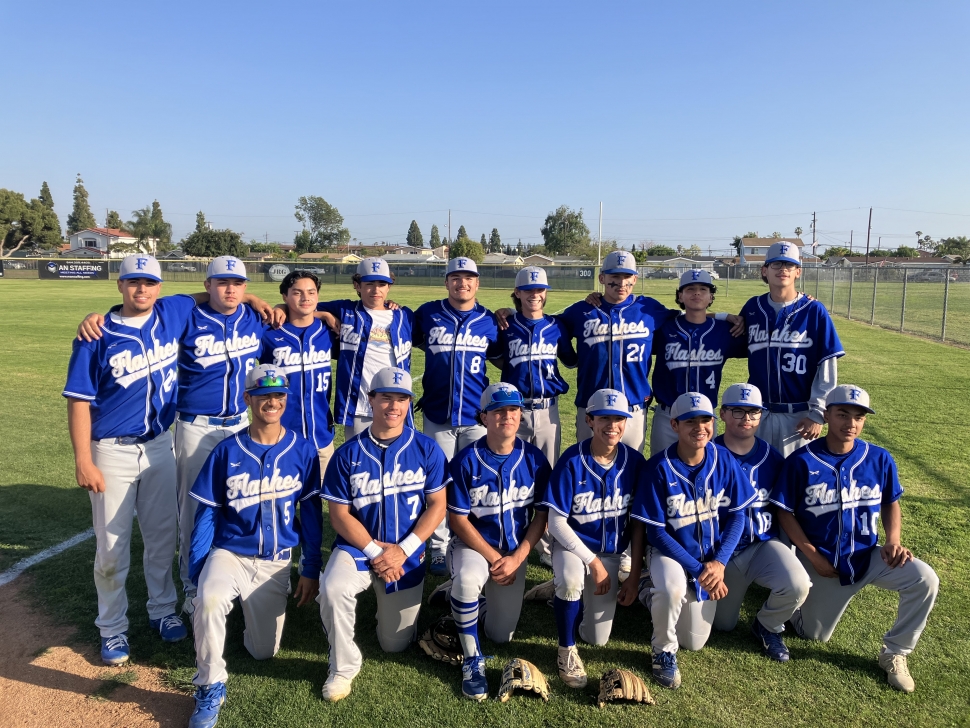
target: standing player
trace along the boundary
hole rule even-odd
[[[193,621],[197,671],[194,677],[196,708],[189,722],[190,728],[213,728],[226,695],[227,666],[223,656],[226,634],[226,619],[238,598],[245,622],[244,645],[255,660],[271,659],[279,649],[290,585],[290,567],[293,547],[301,546],[301,575],[294,595],[300,607],[315,599],[319,585],[322,527],[319,462],[315,446],[283,424],[288,398],[288,378],[272,364],[261,364],[246,375],[244,399],[253,414],[249,427],[220,442],[208,457],[189,494],[198,504],[189,559],[189,576],[198,586]]]
[[[724,581],[725,568],[735,549],[745,523],[744,510],[756,496],[734,457],[724,448],[711,442],[716,429],[712,402],[701,393],[689,392],[677,398],[671,410],[671,425],[678,434],[678,442],[650,459],[646,466],[646,477],[637,491],[631,515],[646,524],[650,580],[642,586],[640,598],[650,611],[653,625],[653,676],[661,685],[675,690],[682,682],[675,655],[679,647],[699,651],[707,642],[715,616],[716,602],[729,593]],[[634,551],[630,583],[637,579],[643,553]]]
[[[385,368],[373,376],[369,396],[373,414],[373,424],[339,448],[330,463],[323,484],[323,498],[329,502],[330,523],[338,534],[322,580],[319,602],[322,622],[330,644],[329,676],[323,689],[323,698],[337,702],[351,693],[352,681],[362,666],[362,656],[354,641],[357,595],[372,586],[377,596],[377,636],[385,652],[401,652],[413,641],[421,602],[425,570],[424,543],[445,514],[447,477],[445,456],[434,441],[406,425],[412,396],[410,375],[402,369]]]
[[[653,456],[678,441],[676,433],[670,425],[670,408],[679,396],[689,391],[700,392],[716,403],[724,364],[728,358],[742,358],[747,356],[747,343],[745,338],[732,336],[730,323],[708,316],[708,310],[713,303],[717,288],[707,270],[689,270],[681,275],[675,298],[683,313],[666,321],[654,334],[653,349],[656,359],[653,374],[653,390],[657,403],[651,426],[650,451]]]
[[[177,534],[176,468],[169,429],[175,417],[176,369],[179,336],[196,301],[186,295],[157,299],[161,289],[161,267],[153,256],[138,254],[123,259],[117,284],[123,303],[119,312],[108,314],[96,340],[74,340],[63,396],[68,399],[68,424],[75,457],[77,484],[90,492],[97,549],[94,566],[102,660],[109,665],[123,664],[129,658],[126,580],[130,564],[130,547],[133,519],[136,509],[144,545],[144,572],[149,598],[147,605],[150,624],[167,641],[182,640],[188,632],[175,614],[177,596],[172,576]]]
[[[522,401],[520,392],[506,382],[489,385],[482,396],[480,417],[487,430],[486,436],[460,452],[449,466],[452,481],[448,489],[448,507],[450,524],[453,534],[449,547],[452,581],[450,600],[464,655],[462,692],[465,697],[481,701],[487,697],[488,688],[478,634],[480,596],[488,607],[483,618],[485,634],[496,643],[504,644],[512,640],[521,610],[528,554],[542,536],[546,525],[546,508],[534,509],[534,500],[544,492],[549,478],[549,464],[539,449],[517,437]]]
[[[498,331],[495,316],[475,300],[479,284],[479,274],[475,262],[469,258],[457,257],[448,261],[446,272],[447,299],[424,303],[414,314],[413,343],[425,351],[425,369],[422,379],[423,395],[419,403],[424,412],[424,432],[435,440],[449,460],[461,450],[485,435],[485,429],[477,420],[480,399],[489,382],[486,373],[486,360],[498,358]],[[446,519],[442,520],[431,538],[431,574],[438,576],[447,575],[445,555],[450,535]]]
[[[724,580],[728,594],[717,602],[714,629],[728,632],[736,627],[745,593],[752,582],[771,591],[752,623],[751,631],[758,640],[764,653],[771,659],[783,662],[788,660],[790,655],[782,637],[785,623],[806,598],[811,584],[808,576],[791,549],[778,541],[778,532],[768,500],[785,459],[781,454],[756,434],[764,409],[760,392],[752,384],[734,384],[725,390],[720,412],[726,431],[713,442],[728,449],[738,461],[742,471],[755,490],[756,496],[744,512],[745,520],[740,539],[733,555],[725,567]]]
[[[859,439],[871,408],[869,394],[855,385],[840,385],[829,392],[823,417],[828,425],[827,435],[794,452],[788,459],[771,499],[777,505],[780,524],[796,548],[813,585],[806,600],[790,621],[798,635],[827,643],[852,598],[868,583],[900,594],[896,621],[885,634],[878,662],[892,687],[907,693],[915,691],[915,683],[908,670],[907,657],[914,649],[934,605],[940,582],[934,570],[901,545],[901,512],[899,500],[903,492],[894,459],[887,450]],[[877,528],[880,518],[885,536],[880,548]]]
[[[572,446],[563,453],[552,473],[546,494],[540,504],[549,509],[549,530],[553,538],[554,606],[558,637],[558,669],[560,677],[570,688],[584,688],[587,681],[586,672],[575,645],[576,633],[589,644],[604,645],[609,639],[617,602],[628,606],[636,597],[638,578],[628,579],[618,593],[618,575],[621,555],[632,539],[642,558],[643,528],[630,527],[628,512],[635,489],[644,473],[645,461],[640,453],[621,442],[627,420],[631,419],[628,402],[621,391],[605,389],[593,393],[584,411],[591,437]]]
[[[801,274],[800,252],[797,246],[786,241],[770,245],[762,271],[762,280],[769,285],[769,293],[749,299],[741,311],[747,326],[749,379],[767,400],[768,413],[760,429],[760,436],[786,456],[820,435],[822,427],[826,396],[837,385],[837,359],[845,354],[833,323],[823,304],[796,291],[796,283]]]
[[[287,309],[287,321],[278,329],[269,329],[263,334],[261,362],[272,364],[287,376],[290,390],[282,422],[287,429],[298,433],[313,444],[319,455],[321,476],[325,473],[327,465],[333,454],[334,425],[329,405],[332,339],[329,330],[315,318],[320,280],[315,275],[307,271],[296,270],[289,273],[280,284],[280,291]]]
[[[360,261],[353,279],[353,285],[359,300],[339,300],[317,304],[318,311],[324,312],[323,320],[339,332],[340,346],[337,367],[337,378],[334,411],[338,424],[344,425],[346,441],[366,428],[373,422],[368,395],[370,382],[377,371],[390,366],[410,371],[412,340],[413,312],[404,306],[393,310],[384,307],[394,278],[386,261],[381,258],[370,257]]]

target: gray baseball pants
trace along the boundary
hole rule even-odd
[[[711,600],[698,601],[694,584],[689,582],[683,566],[675,560],[663,555],[656,548],[648,548],[647,555],[650,576],[653,584],[649,591],[640,593],[641,602],[650,610],[653,625],[652,648],[654,655],[663,652],[676,653],[679,647],[694,651],[702,649],[708,640],[714,621],[717,603]]]
[[[605,595],[595,595],[596,584],[591,577],[589,569],[577,555],[561,546],[557,540],[553,542],[553,563],[555,596],[565,601],[574,601],[583,600],[583,617],[578,629],[581,639],[590,644],[602,646],[608,642],[616,609],[619,582],[618,577],[621,555],[601,553],[597,554],[610,577],[610,589]]]
[[[654,412],[651,425],[650,446],[650,455],[652,456],[672,445],[678,442],[678,436],[671,426],[669,410],[658,403]]]

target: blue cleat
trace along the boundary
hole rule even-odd
[[[467,698],[478,701],[482,701],[486,699],[488,695],[488,689],[487,680],[485,674],[485,662],[483,656],[476,656],[465,658],[462,665],[462,693]]]
[[[430,575],[438,577],[449,576],[445,556],[436,554],[431,557],[429,569]]]
[[[663,652],[653,656],[652,670],[654,679],[662,686],[672,689],[676,689],[680,687],[681,683],[681,675],[677,665],[676,654],[668,652]]]
[[[150,625],[152,629],[158,631],[163,641],[168,642],[176,642],[186,638],[187,634],[187,629],[181,619],[173,613],[160,619],[156,619],[150,620]]]
[[[130,650],[126,632],[121,634],[108,637],[101,637],[101,656],[104,663],[110,665],[121,665],[128,661],[130,656]]]
[[[763,653],[771,659],[780,662],[787,662],[790,658],[790,654],[788,649],[783,640],[781,633],[773,633],[764,628],[764,627],[756,617],[752,624],[751,631],[754,636],[760,642]]]
[[[195,695],[196,707],[189,721],[189,728],[213,728],[217,724],[219,712],[225,700],[226,690],[225,683],[221,682],[205,686],[198,686]]]

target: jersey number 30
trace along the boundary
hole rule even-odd
[[[785,353],[783,356],[783,363],[781,367],[782,371],[788,373],[794,372],[798,374],[806,374],[807,370],[807,359],[805,355],[796,355],[793,353]]]

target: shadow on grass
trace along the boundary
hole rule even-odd
[[[6,546],[0,553],[0,572],[18,561],[70,538],[91,526],[91,509],[88,493],[77,487],[61,487],[49,485],[19,483],[0,486],[0,538]]]

